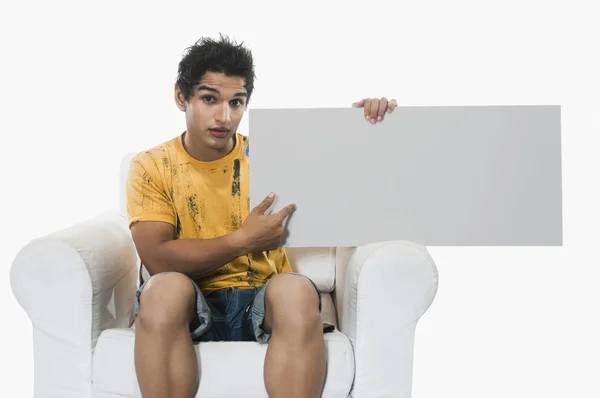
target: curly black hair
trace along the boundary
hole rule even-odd
[[[248,93],[247,103],[249,102],[254,86],[255,75],[253,59],[251,51],[243,46],[243,42],[239,44],[231,41],[227,36],[220,34],[220,41],[205,37],[200,38],[195,44],[187,48],[183,57],[178,66],[177,84],[184,95],[185,100],[188,101],[193,94],[195,85],[197,85],[206,72],[210,72],[223,73],[228,76],[236,76],[244,78],[245,82],[245,87]]]

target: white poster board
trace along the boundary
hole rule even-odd
[[[289,234],[285,247],[356,246],[381,241],[406,240],[430,246],[562,246],[562,203],[560,106],[450,106],[446,107],[398,107],[381,122],[373,125],[365,120],[363,109],[350,108],[302,109],[253,109],[249,110],[250,206],[255,207],[273,190],[279,197],[272,209],[275,213],[289,203],[295,203],[298,209],[287,222]]]

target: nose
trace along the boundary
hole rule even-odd
[[[215,119],[217,122],[225,124],[230,122],[230,115],[231,111],[228,103],[225,102],[219,106],[216,107],[216,112]]]

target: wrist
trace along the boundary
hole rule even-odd
[[[242,228],[237,229],[237,230],[230,234],[230,241],[232,248],[238,257],[243,256],[253,251],[249,240],[245,232]]]

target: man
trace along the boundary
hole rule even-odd
[[[255,341],[268,345],[264,367],[264,381],[269,397],[318,397],[324,384],[326,362],[319,290],[311,280],[293,272],[283,247],[284,220],[296,208],[292,203],[274,215],[264,214],[274,201],[272,194],[250,212],[249,205],[248,170],[249,140],[236,131],[252,95],[254,76],[252,52],[222,36],[220,41],[204,38],[189,48],[179,65],[174,99],[179,109],[185,113],[187,129],[183,134],[139,154],[132,160],[127,187],[127,205],[132,236],[143,265],[152,277],[142,283],[136,295],[135,316],[135,368],[143,397],[194,397],[199,385],[199,371],[194,345],[202,341]],[[376,123],[395,108],[396,103],[383,98],[356,102],[352,106],[363,107],[368,122]],[[235,384],[235,374],[231,373],[231,382]]]

